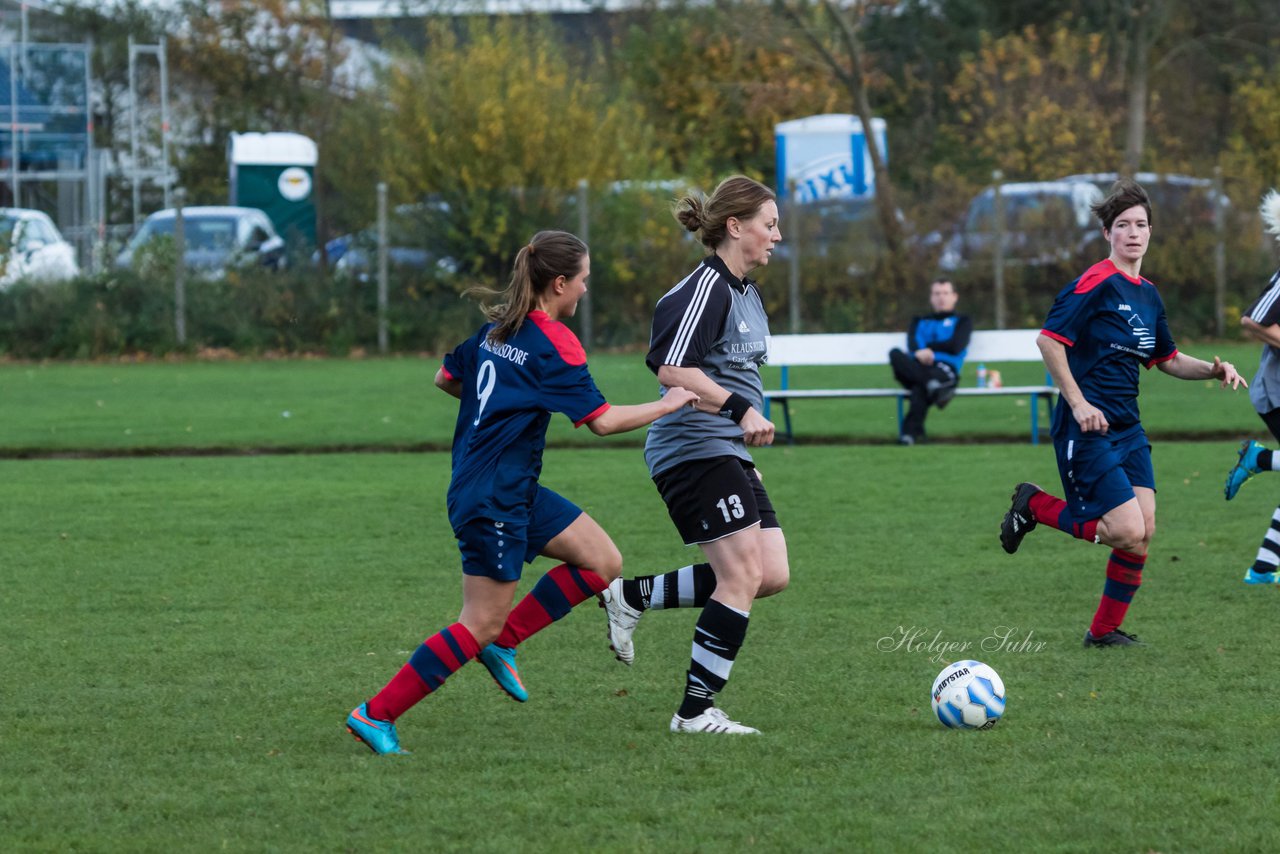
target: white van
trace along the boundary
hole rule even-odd
[[[1231,207],[1229,197],[1219,193],[1212,180],[1179,174],[1139,172],[1132,177],[1148,194],[1153,210],[1153,224],[1158,224],[1163,232],[1166,224],[1183,223],[1191,227],[1213,227],[1216,206],[1226,210]],[[1085,182],[1097,187],[1106,194],[1120,176],[1116,173],[1093,173],[1072,175],[1057,180],[1065,182]]]

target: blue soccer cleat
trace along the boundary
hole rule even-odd
[[[359,706],[350,713],[346,723],[348,731],[359,741],[365,744],[376,754],[407,754],[408,751],[401,750],[394,723],[375,719],[368,714],[367,703]]]
[[[1245,584],[1256,585],[1274,584],[1280,582],[1280,574],[1274,571],[1261,573],[1256,571],[1251,567],[1247,570],[1243,580]]]
[[[498,685],[517,702],[526,702],[529,696],[528,692],[522,684],[516,664],[516,649],[499,646],[495,644],[490,644],[481,650],[478,657]]]
[[[1238,452],[1238,461],[1228,473],[1224,490],[1226,500],[1231,500],[1237,493],[1242,485],[1254,475],[1262,471],[1258,466],[1258,454],[1266,448],[1255,440],[1247,440],[1241,444],[1241,448]]]

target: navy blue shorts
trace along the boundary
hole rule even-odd
[[[480,518],[469,521],[455,532],[461,553],[464,574],[491,578],[498,581],[515,581],[521,577],[523,564],[532,562],[552,539],[569,527],[583,511],[577,505],[549,489],[539,486],[527,520],[503,521]]]
[[[1079,520],[1100,519],[1105,513],[1135,497],[1133,487],[1156,489],[1149,442],[1141,425],[1137,424],[1121,430],[1111,429],[1106,434],[1081,433],[1073,423],[1066,436],[1054,438],[1055,451],[1065,499],[1072,514]]]

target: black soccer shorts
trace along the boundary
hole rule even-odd
[[[685,544],[690,545],[712,542],[758,524],[763,528],[780,528],[776,513],[764,487],[751,463],[735,456],[722,456],[678,464],[654,476],[654,481]]]

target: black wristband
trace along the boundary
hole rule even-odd
[[[740,423],[747,412],[751,407],[749,400],[742,395],[735,392],[730,394],[720,410],[720,415],[731,419],[736,423]]]

